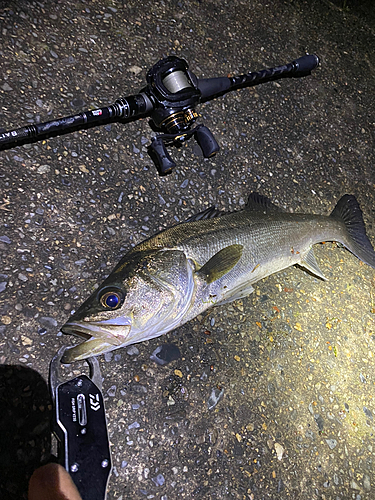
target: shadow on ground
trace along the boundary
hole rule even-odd
[[[27,367],[21,366],[0,365],[0,499],[5,500],[12,498],[26,499],[28,482],[34,470],[47,460],[50,456],[51,444],[51,433],[50,428],[51,408],[48,389],[46,383],[39,373]]]

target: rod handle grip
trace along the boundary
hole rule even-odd
[[[292,62],[293,66],[294,64],[295,69],[293,73],[293,77],[299,77],[308,75],[318,66],[319,62],[319,57],[313,54],[309,54],[311,55],[306,55],[299,58]]]

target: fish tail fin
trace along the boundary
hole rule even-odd
[[[330,215],[334,218],[339,220],[344,223],[349,236],[348,242],[342,242],[348,249],[352,253],[361,260],[375,269],[375,252],[371,243],[366,234],[365,224],[364,224],[362,212],[356,198],[352,195],[345,194],[338,202],[336,206]]]

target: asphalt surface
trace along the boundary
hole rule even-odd
[[[6,130],[111,104],[118,98],[137,93],[145,84],[145,72],[167,54],[184,57],[198,78],[241,74],[292,61],[306,52],[318,54],[322,65],[307,78],[283,80],[233,92],[198,107],[199,121],[209,127],[222,148],[214,158],[205,160],[193,139],[171,153],[178,166],[170,175],[161,178],[146,151],[152,132],[147,119],[92,128],[0,152],[0,495],[3,500],[26,498],[28,477],[39,464],[49,460],[51,403],[46,382],[50,360],[59,348],[77,341],[60,333],[59,328],[107,274],[129,247],[213,204],[226,211],[242,208],[250,191],[259,191],[287,210],[328,214],[344,193],[354,194],[360,202],[370,239],[374,243],[375,23],[372,3],[315,1],[139,1],[0,2],[0,126]],[[108,486],[108,499],[307,499],[358,500],[375,498],[374,388],[375,316],[374,271],[343,249],[329,242],[314,251],[328,282],[323,282],[294,267],[261,281],[250,297],[218,308],[167,335],[99,358],[114,468]],[[176,344],[182,357],[163,367],[149,359],[153,351],[164,342]],[[78,374],[84,369],[78,364],[69,375]]]

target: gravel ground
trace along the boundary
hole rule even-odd
[[[375,60],[375,18],[371,2],[327,1],[198,0],[162,1],[17,1],[0,2],[0,126],[6,130],[110,104],[120,97],[136,93],[144,86],[146,71],[167,54],[184,57],[197,77],[236,75],[292,61],[306,52],[319,54],[321,66],[305,79],[287,79],[231,93],[199,107],[200,121],[210,128],[222,148],[212,160],[204,159],[193,139],[171,153],[178,165],[171,175],[160,178],[146,151],[152,132],[146,119],[97,127],[0,152],[0,431],[0,493],[3,500],[26,498],[27,480],[34,469],[49,457],[51,404],[46,383],[50,359],[60,347],[76,341],[59,333],[60,327],[112,268],[129,247],[213,204],[226,211],[242,208],[250,191],[258,191],[288,210],[328,214],[343,193],[355,194],[361,205],[370,239],[375,242],[374,214]],[[374,387],[375,320],[374,271],[339,246],[329,243],[316,246],[316,257],[328,281],[323,282],[294,267],[259,282],[250,297],[215,309],[163,337],[99,357],[114,466],[108,489],[108,499],[306,499],[359,500],[375,498]],[[161,367],[149,357],[165,341],[177,345],[182,357]]]

